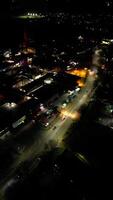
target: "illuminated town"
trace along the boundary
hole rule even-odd
[[[113,13],[113,5],[111,1],[104,1],[97,4],[94,2],[82,2],[76,1],[76,9],[74,6],[74,0],[65,0],[61,1],[41,0],[37,1],[33,0],[14,0],[4,1],[0,9],[0,21],[1,25],[0,42],[0,161],[0,200],[32,200],[36,199],[45,200],[61,199],[92,200],[113,199],[111,182],[113,177],[113,158],[112,154],[113,150]]]

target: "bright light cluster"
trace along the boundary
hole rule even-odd
[[[70,74],[78,76],[82,78],[85,78],[87,75],[87,71],[88,73],[87,68],[84,69],[79,69],[81,70],[76,69],[68,71],[67,73]]]
[[[38,16],[38,14],[36,13],[28,13],[28,16]]]
[[[62,110],[61,112],[61,116],[63,116],[71,118],[72,120],[76,120],[80,119],[80,113],[76,111],[73,113],[71,113],[65,110]]]

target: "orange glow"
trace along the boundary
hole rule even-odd
[[[81,78],[85,78],[87,75],[88,69],[86,68],[84,69],[76,69],[68,71],[66,72],[69,74],[75,75],[81,77]]]
[[[29,47],[29,48],[23,50],[23,53],[26,54],[36,54],[36,50],[33,48]]]
[[[80,79],[80,80],[77,81],[79,87],[84,87],[85,86],[84,81]]]
[[[71,113],[65,110],[61,110],[61,117],[68,117],[72,119],[73,120],[79,120],[80,118],[80,113],[76,111],[73,113]]]
[[[37,51],[33,48],[29,48],[31,47],[27,48],[27,52],[33,54],[37,53],[35,52]]]
[[[90,70],[89,75],[91,76],[95,76],[97,74],[95,72]]]

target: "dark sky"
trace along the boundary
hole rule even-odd
[[[112,8],[112,1],[110,0],[101,0],[103,1],[97,0],[99,1],[93,0],[89,0],[91,1],[85,0],[2,0],[4,1],[0,1],[0,11],[6,11],[6,12],[10,10],[11,8],[16,9],[22,10],[27,9],[25,10],[29,9],[46,10],[52,11],[56,10],[55,11],[59,10],[72,12],[81,11],[92,11],[96,12],[96,11],[100,10],[100,11],[107,8],[108,9]]]
[[[78,10],[76,9],[85,10],[83,9],[87,10],[91,10],[89,9],[94,10],[92,9],[98,10],[98,8],[103,9],[107,3],[107,2],[111,2],[108,0],[109,1],[105,0],[100,1],[102,0],[95,1],[97,0],[15,0],[13,1],[21,2],[20,4],[24,6],[25,7],[36,7],[38,8],[43,7],[41,8],[46,7],[48,7],[50,9],[57,9],[68,10],[69,8],[70,12],[72,10]]]

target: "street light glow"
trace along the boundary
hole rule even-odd
[[[69,112],[68,111],[63,109],[62,111],[61,109],[61,116],[64,117],[62,116],[68,117],[73,120],[77,120],[80,119],[80,113],[76,111],[76,112],[73,113]]]

